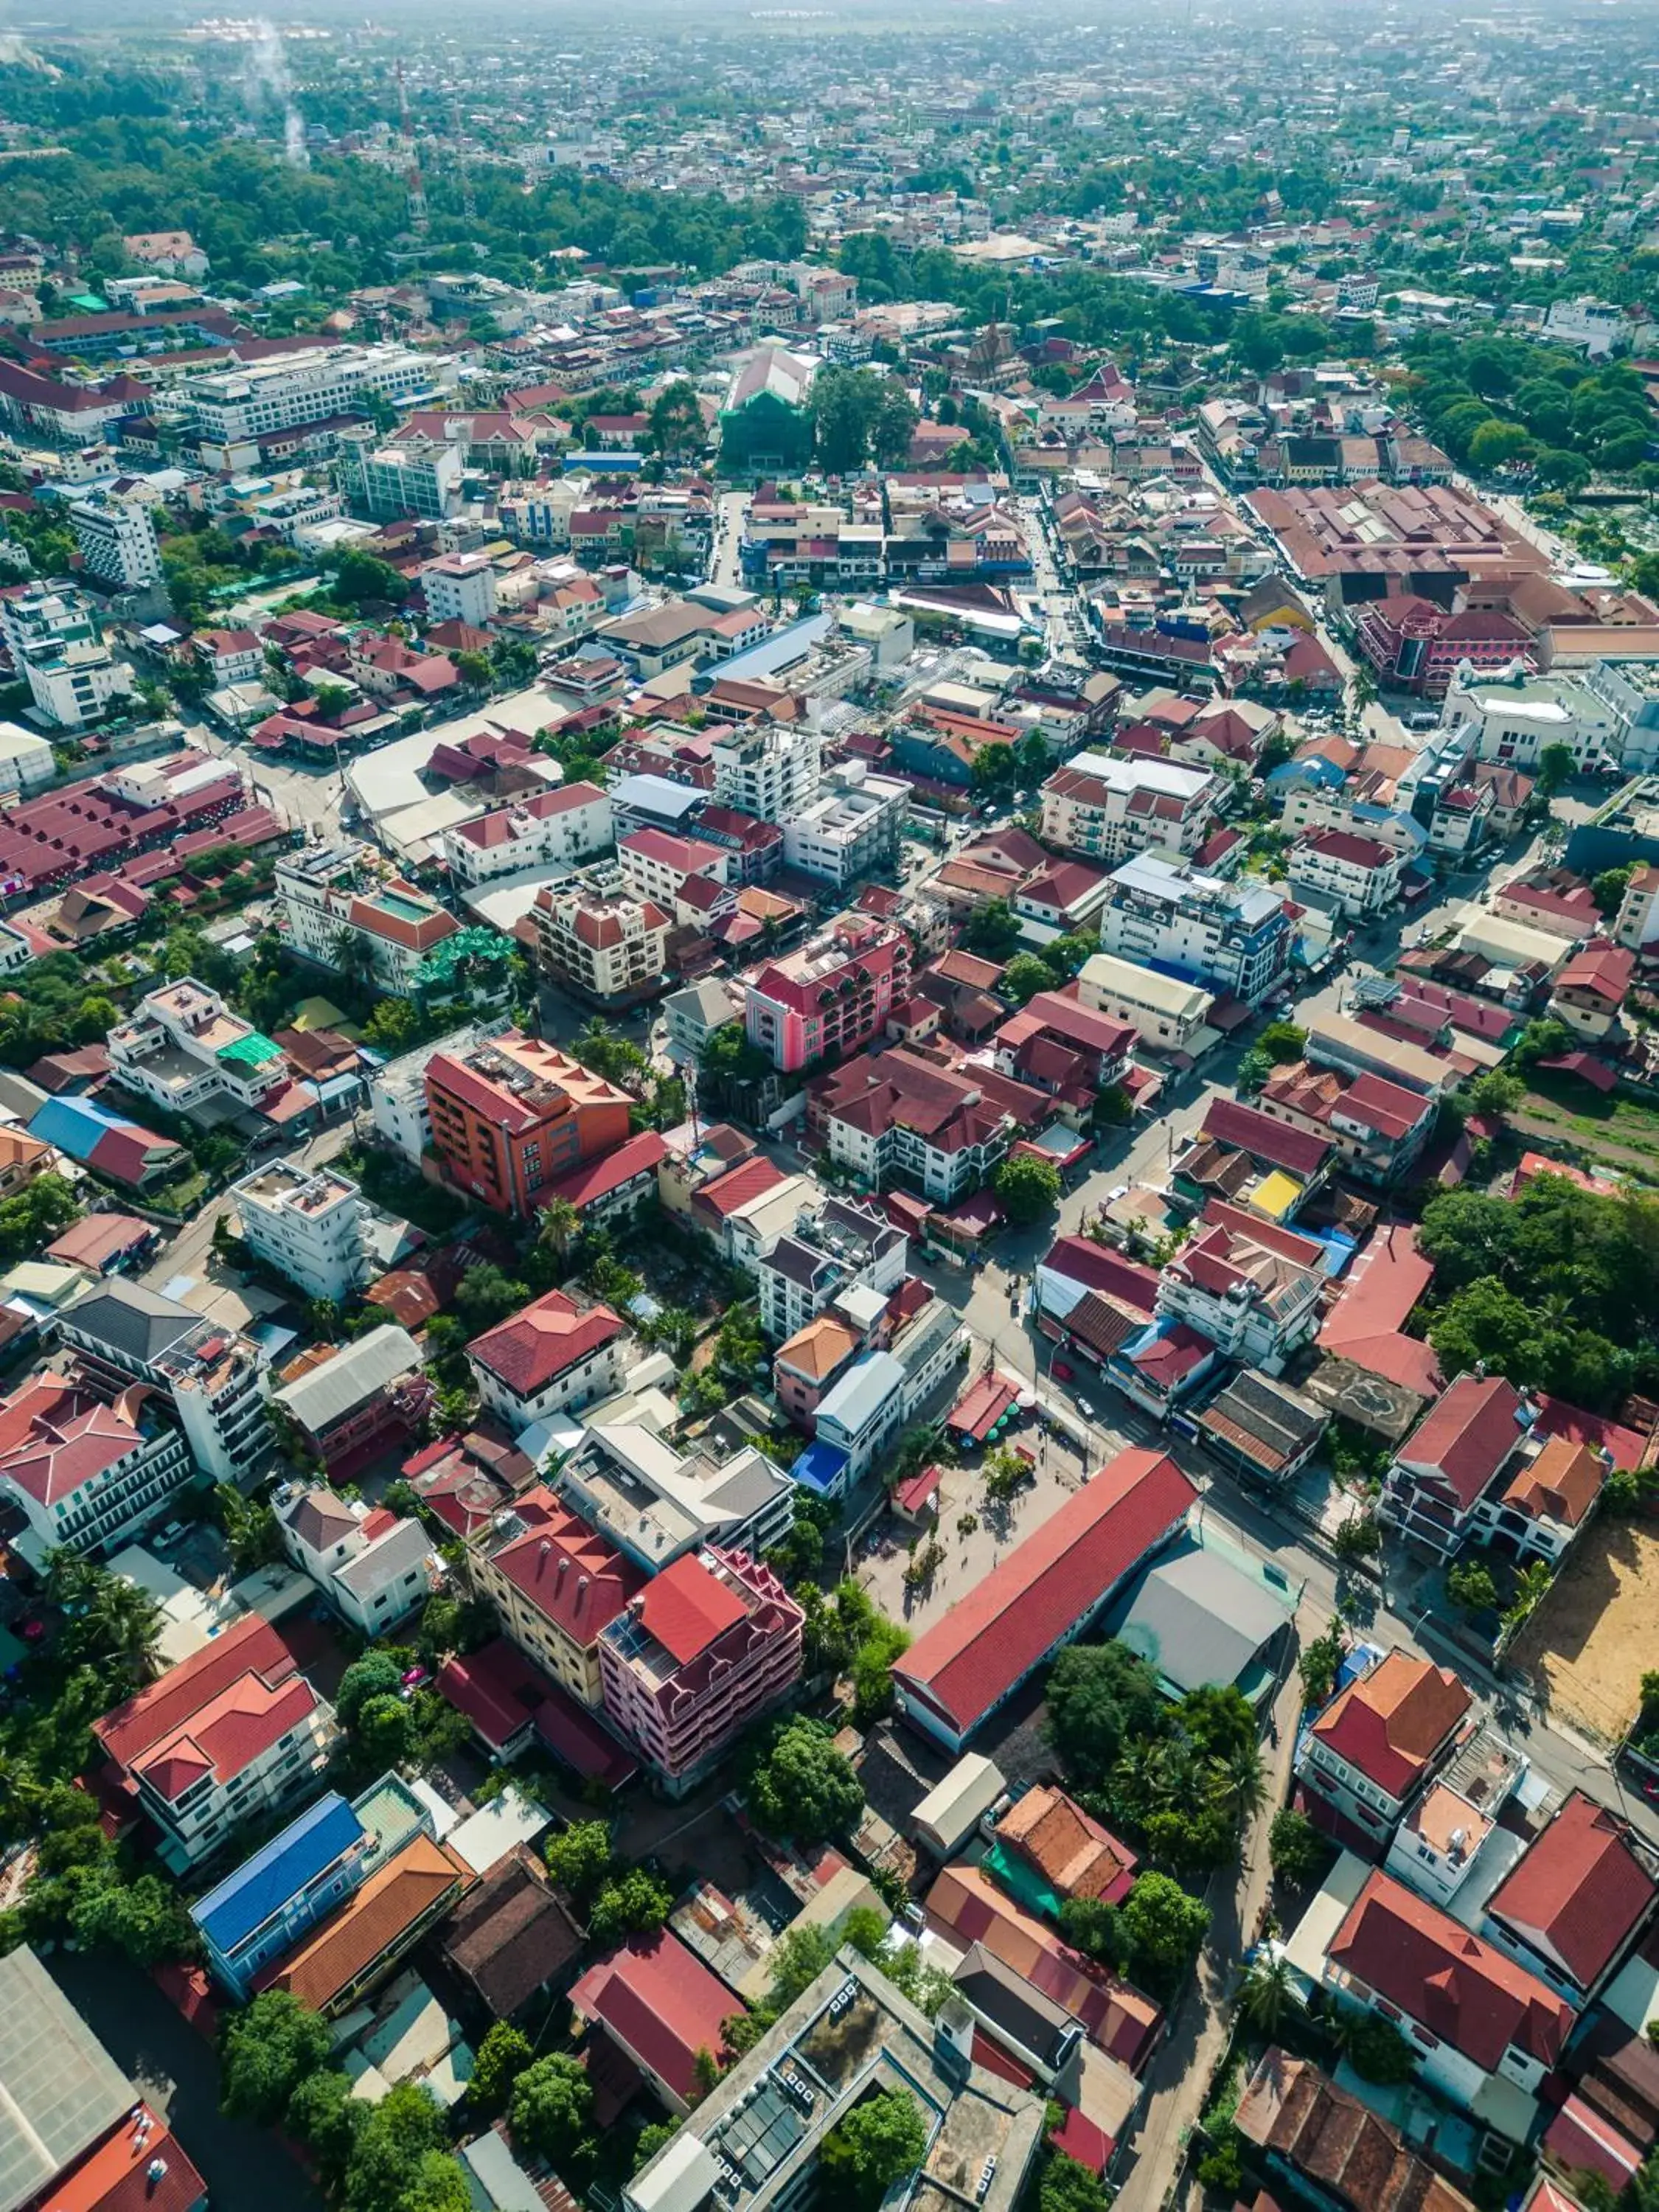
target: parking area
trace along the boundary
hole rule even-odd
[[[1006,1441],[1030,1459],[1031,1478],[1010,1500],[998,1504],[988,1499],[981,1462],[946,1468],[935,1502],[938,1526],[933,1534],[945,1553],[928,1582],[918,1589],[907,1589],[904,1578],[914,1540],[919,1552],[929,1538],[889,1511],[872,1528],[857,1565],[858,1579],[883,1612],[918,1635],[986,1577],[1018,1543],[1049,1518],[1086,1478],[1086,1463],[1073,1443],[1047,1425],[1028,1422]]]

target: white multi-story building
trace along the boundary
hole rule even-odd
[[[1545,343],[1552,341],[1583,350],[1592,358],[1606,356],[1631,337],[1633,326],[1620,307],[1583,297],[1573,301],[1557,300],[1551,303],[1540,331]]]
[[[1054,772],[1042,785],[1042,836],[1048,846],[1106,861],[1116,861],[1151,848],[1191,855],[1204,842],[1214,824],[1221,791],[1215,773],[1163,760],[1130,759],[1085,750]]]
[[[453,362],[393,344],[367,347],[325,345],[231,368],[210,371],[187,380],[183,395],[185,410],[206,444],[220,451],[254,445],[261,434],[352,411],[375,397],[398,409],[408,409],[454,385],[457,372]]]
[[[1157,1301],[1158,1313],[1190,1326],[1230,1358],[1276,1376],[1290,1356],[1317,1334],[1324,1280],[1322,1248],[1316,1242],[1260,1222],[1242,1210],[1213,1200],[1194,1236],[1162,1269]]]
[[[176,1874],[211,1856],[240,1826],[313,1792],[338,1733],[331,1707],[300,1672],[295,1655],[270,1621],[252,1613],[92,1725],[103,1753],[161,1834],[158,1856]]]
[[[283,1544],[290,1559],[316,1584],[348,1624],[369,1638],[381,1635],[427,1599],[435,1584],[436,1564],[430,1542],[420,1523],[344,1498],[330,1487],[295,1486],[279,1491],[273,1503]]]
[[[622,1554],[653,1576],[686,1553],[711,1541],[760,1557],[782,1542],[793,1525],[795,1490],[786,1474],[751,1446],[723,1458],[709,1445],[683,1454],[643,1423],[618,1420],[588,1426],[581,1441],[559,1466],[554,1486],[557,1496]]]
[[[1098,927],[1103,951],[1200,983],[1214,993],[1228,993],[1247,1005],[1257,1006],[1286,972],[1291,938],[1283,897],[1270,886],[1253,880],[1234,883],[1148,851],[1124,861],[1112,872],[1110,894],[1099,913]]]
[[[1612,732],[1607,749],[1627,774],[1649,773],[1659,765],[1659,667],[1650,661],[1634,659],[1608,659],[1591,662],[1578,672],[1584,692],[1609,715]]]
[[[143,498],[115,489],[90,493],[69,503],[69,520],[88,571],[125,591],[138,591],[160,581],[162,574],[159,544],[149,506]]]
[[[1517,668],[1513,673],[1481,676],[1467,665],[1455,671],[1446,694],[1443,718],[1448,726],[1462,723],[1474,726],[1475,754],[1482,761],[1534,772],[1546,747],[1567,744],[1580,771],[1618,766],[1625,757],[1621,716],[1584,681],[1561,674],[1534,675]]]
[[[849,762],[835,768],[828,780],[829,787],[799,815],[784,820],[784,864],[839,886],[890,865],[898,852],[902,827],[908,810],[911,787],[902,780],[870,774],[862,762]]]
[[[1321,830],[1296,845],[1290,856],[1286,878],[1295,896],[1324,906],[1349,920],[1368,920],[1387,910],[1399,897],[1402,860],[1400,853],[1380,841],[1339,830]]]
[[[802,1209],[792,1231],[778,1237],[759,1261],[757,1270],[762,1333],[771,1341],[781,1344],[797,1334],[833,1300],[860,1290],[884,1304],[905,1277],[908,1240],[877,1207],[860,1201],[830,1196],[815,1210]]]
[[[458,446],[434,441],[415,441],[375,447],[353,443],[343,451],[340,462],[342,489],[354,507],[374,520],[392,520],[411,517],[436,520],[448,520],[459,512],[461,502],[462,459]]]
[[[726,884],[733,856],[730,849],[690,837],[674,836],[651,826],[629,831],[617,841],[617,862],[629,889],[639,899],[651,900],[672,913],[684,882],[697,875],[718,884]]]
[[[821,741],[814,732],[801,727],[765,726],[721,736],[714,743],[710,756],[714,772],[714,797],[719,803],[771,823],[787,824],[804,813],[818,796],[821,780]]]
[[[255,1109],[290,1079],[281,1048],[228,1009],[217,994],[187,976],[144,997],[130,1018],[108,1032],[106,1042],[113,1071],[123,1087],[186,1118],[228,1102],[240,1109]]]
[[[532,916],[537,933],[538,963],[548,980],[565,985],[600,1003],[619,1003],[650,995],[665,975],[672,916],[651,901],[628,895],[609,896],[587,884],[546,887],[538,893]]]
[[[1085,961],[1079,975],[1078,1002],[1084,1007],[1133,1026],[1150,1049],[1172,1054],[1189,1051],[1205,1029],[1213,994],[1200,984],[1187,982],[1108,953],[1096,953]]]
[[[609,794],[592,784],[580,781],[535,793],[442,831],[437,842],[455,881],[473,884],[531,870],[578,864],[604,853],[614,840],[612,810]]]
[[[58,771],[51,742],[38,733],[7,720],[0,720],[0,799],[29,795],[52,782]]]
[[[149,1383],[170,1396],[197,1465],[218,1480],[242,1484],[264,1463],[272,1443],[266,1412],[266,1375],[252,1343],[178,1303],[136,1283],[113,1278],[89,1290],[56,1316],[50,1328],[76,1354],[76,1365],[99,1395],[114,1401],[135,1382]]]
[[[367,848],[354,842],[308,847],[283,856],[275,875],[282,930],[295,952],[317,964],[337,969],[348,965],[348,945],[360,942],[376,982],[391,994],[408,994],[422,959],[459,927],[454,917],[423,891],[396,877],[381,878]]]
[[[243,1238],[249,1247],[311,1297],[343,1303],[369,1279],[374,1268],[364,1236],[364,1208],[356,1183],[330,1168],[309,1171],[281,1159],[242,1177],[231,1189]]]
[[[0,592],[0,629],[15,667],[28,684],[35,708],[56,726],[74,729],[101,719],[114,701],[131,695],[133,676],[102,641],[96,614],[83,593],[71,586],[55,587],[37,582]]]
[[[448,555],[422,570],[421,580],[429,617],[435,623],[454,620],[483,629],[496,614],[498,602],[496,571],[493,561],[484,553]]]
[[[40,1556],[61,1547],[84,1554],[101,1554],[126,1544],[160,1517],[196,1473],[188,1440],[176,1423],[159,1416],[142,1396],[136,1403],[125,1395],[109,1404],[91,1389],[49,1372],[29,1379],[0,1408],[6,1435],[15,1440],[0,1447],[0,1494],[24,1514]]]

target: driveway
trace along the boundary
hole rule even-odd
[[[58,1987],[91,2027],[117,2063],[176,2130],[180,2142],[203,2175],[216,2212],[325,2212],[324,2199],[272,2132],[224,2117],[219,2110],[219,2070],[213,2048],[175,2009],[144,1972],[108,1953],[70,1954],[59,1950],[43,1961]]]

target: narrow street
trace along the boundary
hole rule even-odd
[[[1267,1784],[1261,1805],[1249,1823],[1236,1875],[1223,1869],[1212,1876],[1205,1895],[1212,1914],[1203,1952],[1167,2023],[1165,2035],[1146,2072],[1145,2097],[1130,2147],[1131,2161],[1114,2203],[1119,2212],[1158,2212],[1186,2142],[1206,2105],[1212,2074],[1227,2043],[1237,1968],[1255,1936],[1266,1907],[1271,1876],[1267,1832],[1287,1793],[1300,1704],[1300,1681],[1293,1670],[1277,1694],[1263,1761]]]

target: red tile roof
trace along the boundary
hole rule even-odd
[[[1545,1831],[1534,1841],[1491,1899],[1487,1913],[1557,1965],[1583,1990],[1591,1990],[1652,1909],[1659,1889],[1630,1846],[1627,1823],[1579,1791],[1572,1793]]]
[[[696,2061],[700,2049],[719,2056],[724,2047],[722,2022],[745,2008],[678,1936],[666,1928],[652,1935],[635,1936],[588,1970],[571,1990],[571,2004],[584,2019],[600,2023],[629,2054],[688,2103],[695,2102],[698,2093]]]
[[[1122,1452],[1013,1550],[989,1576],[964,1595],[895,1663],[894,1673],[907,1692],[938,1711],[964,1735],[1042,1661],[1062,1636],[1094,1612],[1126,1574],[1183,1520],[1199,1493],[1178,1466],[1165,1454],[1133,1448]]]
[[[1464,1375],[1456,1378],[1400,1449],[1400,1460],[1406,1468],[1437,1475],[1450,1489],[1465,1511],[1473,1506],[1521,1441],[1524,1432],[1516,1417],[1522,1404],[1519,1394],[1505,1379]]]
[[[37,2202],[37,2212],[190,2212],[206,2198],[206,2184],[175,2137],[148,2105],[140,2105],[113,2132],[59,2178],[49,2192]]]
[[[295,1655],[275,1627],[255,1614],[240,1622],[92,1725],[108,1757],[128,1768],[174,1736],[189,1722],[245,1680],[253,1678],[273,1687],[295,1676]]]
[[[648,1582],[636,1609],[646,1629],[682,1667],[696,1660],[727,1631],[746,1618],[747,1609],[734,1589],[711,1573],[697,1557],[686,1553]]]
[[[1540,1981],[1385,1874],[1373,1871],[1330,1945],[1329,1960],[1491,2075],[1511,2045],[1548,2069],[1557,2064],[1577,2014]]]
[[[590,1648],[605,1626],[622,1613],[645,1583],[644,1574],[544,1487],[524,1492],[512,1509],[522,1532],[509,1536],[489,1553],[490,1563],[544,1616],[580,1647]]]
[[[1212,1101],[1200,1133],[1206,1138],[1307,1178],[1316,1173],[1330,1155],[1328,1143],[1241,1102],[1218,1097]]]
[[[583,1165],[549,1184],[545,1194],[547,1202],[561,1199],[580,1206],[597,1203],[641,1175],[653,1174],[668,1153],[668,1147],[659,1132],[649,1130],[639,1133],[613,1152]]]
[[[1398,1800],[1405,1797],[1443,1742],[1469,1711],[1470,1694],[1455,1674],[1396,1649],[1338,1696],[1312,1725],[1313,1736]]]
[[[554,1289],[469,1343],[467,1354],[520,1397],[532,1398],[555,1380],[622,1334],[625,1325],[610,1307],[599,1304],[583,1309],[562,1290]]]

